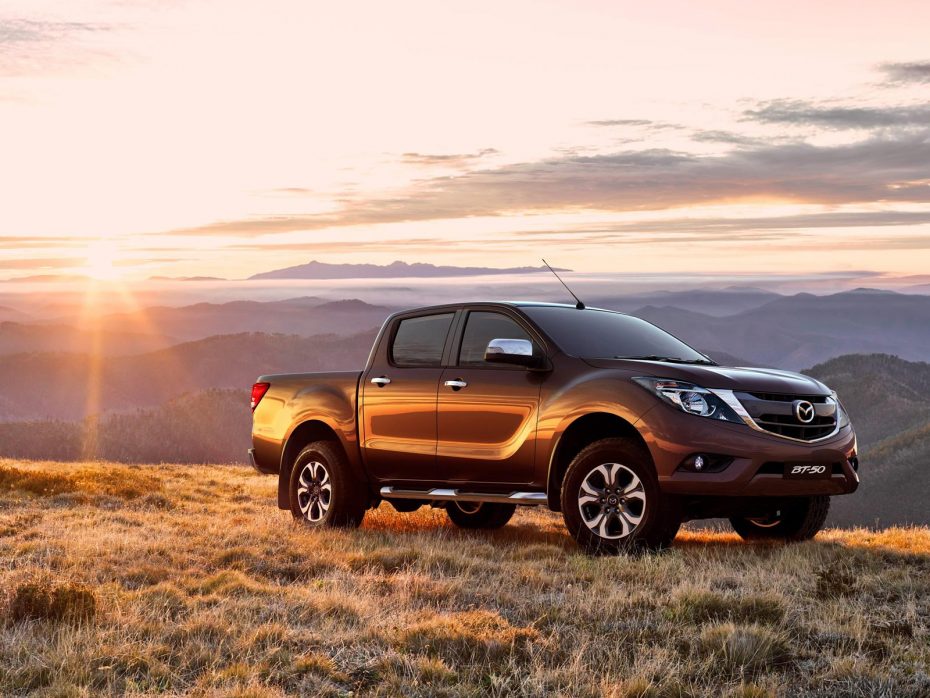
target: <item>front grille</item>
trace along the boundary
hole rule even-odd
[[[750,416],[759,428],[779,436],[804,441],[812,441],[829,436],[836,430],[837,422],[836,402],[826,395],[801,395],[745,392],[735,394]],[[815,410],[815,415],[810,423],[801,422],[795,414],[794,403],[800,400],[811,403]]]
[[[759,400],[765,401],[784,402],[792,403],[796,400],[804,400],[816,404],[822,404],[827,402],[829,396],[813,395],[792,395],[769,393],[745,393]]]
[[[757,418],[754,418],[757,424],[764,429],[773,433],[791,438],[809,441],[826,436],[833,432],[835,428],[835,417],[816,416],[810,424],[801,424],[792,416],[764,414]]]

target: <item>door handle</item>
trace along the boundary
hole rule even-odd
[[[459,379],[453,380],[448,380],[444,382],[444,385],[451,388],[456,391],[461,389],[467,387],[467,382],[463,380]]]
[[[385,376],[377,377],[371,379],[371,383],[376,385],[381,388],[391,383],[391,379]]]

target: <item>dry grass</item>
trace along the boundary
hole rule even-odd
[[[683,531],[672,551],[658,556],[591,559],[578,553],[557,516],[540,510],[520,512],[509,526],[494,533],[465,533],[452,528],[440,510],[397,515],[389,506],[370,513],[361,531],[308,531],[274,507],[275,480],[236,466],[129,466],[106,463],[0,463],[0,695],[90,696],[124,694],[276,696],[281,695],[367,695],[766,696],[773,695],[930,696],[930,532],[926,529],[827,531],[814,542],[794,546],[744,544],[731,534]]]

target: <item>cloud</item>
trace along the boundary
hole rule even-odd
[[[880,68],[888,77],[892,82],[899,83],[930,83],[930,61],[919,61],[917,62],[895,62],[882,64]]]
[[[113,27],[105,24],[69,21],[44,21],[17,18],[13,19],[0,19],[0,75],[20,75],[43,71],[57,67],[70,67],[102,54],[100,50],[92,48],[85,40],[111,31]]]
[[[215,223],[167,232],[179,235],[218,235],[247,236],[363,225],[579,210],[618,212],[673,209],[679,207],[761,199],[817,204],[854,204],[888,202],[930,203],[930,129],[882,134],[852,143],[826,145],[792,142],[742,148],[722,155],[705,155],[658,149],[620,152],[600,155],[572,155],[469,172],[454,178],[440,177],[423,180],[396,197],[353,201],[335,213],[272,216]]]
[[[653,131],[684,129],[685,127],[681,125],[667,122],[644,119],[606,119],[604,120],[594,120],[585,122],[588,126],[603,127],[633,127],[646,128]]]
[[[720,143],[741,146],[758,146],[765,142],[763,139],[746,136],[732,131],[718,130],[705,130],[694,132],[691,136],[692,140],[697,142]]]
[[[75,243],[75,239],[70,237],[28,236],[12,236],[0,235],[0,249],[13,249],[17,250],[28,249],[32,249],[53,248],[58,249]]]
[[[109,29],[107,25],[79,22],[62,22],[40,21],[24,19],[9,19],[0,21],[0,45],[6,46],[23,43],[31,43],[53,41],[71,37],[77,34],[92,32],[105,31]]]
[[[595,120],[586,122],[588,125],[604,127],[623,126],[651,126],[655,124],[654,121],[646,119],[611,119],[607,120]]]
[[[64,268],[80,266],[85,260],[74,258],[28,258],[26,259],[0,259],[0,269],[43,269]]]
[[[474,153],[466,154],[428,154],[413,152],[407,152],[402,155],[402,161],[407,164],[427,166],[461,167],[471,164],[480,159],[488,156],[497,154],[499,151],[493,148],[485,148]]]
[[[930,123],[930,104],[878,107],[823,106],[800,100],[772,100],[757,108],[744,111],[743,115],[745,119],[771,124],[785,124],[803,126],[812,126],[836,130],[843,129],[869,129],[912,126],[925,127]]]

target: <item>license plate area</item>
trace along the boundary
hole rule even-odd
[[[803,480],[820,479],[829,479],[832,474],[832,464],[812,463],[786,463],[783,475],[785,479]]]

